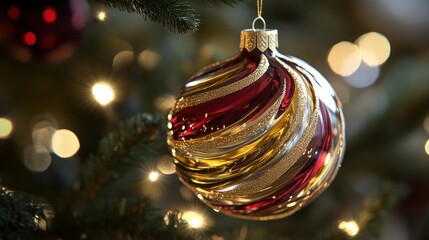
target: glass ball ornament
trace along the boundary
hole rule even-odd
[[[89,6],[87,0],[39,0],[35,1],[19,0],[2,0],[0,4],[0,38],[4,45],[10,52],[13,57],[22,62],[37,61],[48,63],[58,63],[72,56],[76,49],[88,20]]]
[[[345,145],[345,124],[340,102],[334,91],[325,78],[311,66],[296,57],[282,55],[277,49],[278,45],[277,30],[246,29],[241,32],[240,53],[232,58],[208,67],[195,74],[185,85],[168,117],[168,134],[167,141],[172,153],[179,179],[205,203],[216,211],[239,218],[257,220],[277,219],[293,214],[321,194],[332,182],[341,164]]]

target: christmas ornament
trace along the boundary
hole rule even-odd
[[[176,165],[176,169],[181,181],[195,193],[203,201],[217,211],[240,218],[260,220],[276,219],[290,215],[318,196],[333,180],[340,166],[344,150],[344,121],[340,103],[334,91],[322,75],[306,63],[294,57],[281,55],[277,50],[278,45],[277,30],[265,29],[265,22],[259,13],[253,24],[253,28],[241,31],[240,53],[233,58],[209,67],[197,73],[188,81],[168,117],[168,142]],[[255,23],[260,19],[264,25],[263,29],[255,29]]]
[[[54,0],[40,0],[36,1],[18,0],[3,0],[0,4],[0,29],[1,37],[13,56],[20,61],[25,62],[32,60],[38,60],[50,63],[57,63],[71,56],[74,52],[77,44],[87,23],[88,5],[87,0],[66,0],[62,1]]]

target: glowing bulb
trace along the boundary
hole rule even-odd
[[[149,180],[153,182],[156,182],[157,181],[159,177],[159,173],[154,171],[152,172],[150,172],[149,175]]]
[[[343,222],[339,223],[338,228],[346,233],[347,235],[352,237],[357,235],[358,234],[360,229],[358,225],[355,221],[341,221]]]
[[[102,22],[105,21],[107,16],[106,17],[106,12],[102,11],[99,11],[97,15],[97,19]]]
[[[195,229],[202,228],[204,225],[204,218],[199,214],[193,211],[188,211],[183,214],[182,218],[188,223],[190,227]]]
[[[428,139],[425,145],[425,151],[429,156],[429,141]]]
[[[9,137],[13,129],[13,125],[11,121],[8,119],[4,118],[0,118],[0,139],[5,139]]]
[[[362,58],[367,65],[372,67],[381,65],[387,60],[390,55],[391,49],[390,44],[387,38],[381,34],[376,32],[372,32],[365,34],[358,38],[356,42],[361,52]]]
[[[361,54],[359,48],[355,44],[348,42],[343,41],[337,44],[332,47],[328,55],[328,62],[332,70],[337,74],[341,76],[349,76],[355,72],[359,67],[361,63]]]
[[[70,130],[62,129],[63,130],[58,130],[53,134],[52,139],[52,151],[59,156],[63,158],[68,158],[74,155],[79,150],[80,146],[79,140],[78,139],[76,135],[72,132]]]
[[[107,105],[114,100],[115,96],[115,95],[111,86],[105,83],[98,83],[93,86],[92,91],[93,95],[95,99],[100,105],[105,106]]]

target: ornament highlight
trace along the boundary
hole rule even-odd
[[[168,118],[168,144],[171,149],[179,179],[204,202],[216,211],[240,218],[258,220],[275,219],[291,215],[323,192],[333,180],[341,164],[344,151],[344,120],[340,103],[334,91],[322,75],[306,63],[294,57],[281,55],[277,50],[278,45],[277,30],[270,30],[264,29],[246,29],[241,32],[240,53],[226,61],[212,65],[195,74],[186,84]]]

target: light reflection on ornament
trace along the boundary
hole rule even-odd
[[[356,44],[357,44],[360,50],[362,56],[362,60],[369,66],[373,67],[378,66],[382,64],[389,58],[391,50],[390,44],[387,38],[381,34],[376,32],[371,32],[363,35],[356,40]]]
[[[429,156],[429,140],[427,140],[425,146],[425,150],[426,154],[428,154]]]
[[[71,157],[76,154],[80,147],[80,145],[79,141],[77,137],[72,131],[66,129],[56,130],[52,137],[52,151],[57,155],[62,158],[67,158]]]
[[[5,118],[0,118],[0,139],[5,139],[9,137],[13,129],[13,124],[9,119]]]
[[[343,231],[349,236],[351,237],[355,236],[359,233],[360,229],[358,224],[354,221],[341,221],[343,222],[339,223],[338,228]]]
[[[115,96],[114,92],[112,88],[109,84],[101,82],[100,83],[96,83],[92,88],[92,92],[95,99],[100,105],[105,106],[112,102],[114,100]]]
[[[358,69],[361,64],[361,55],[358,47],[354,44],[350,42],[343,41],[333,46],[330,51],[328,55],[328,61],[329,65],[334,72],[339,75],[344,77],[352,74]]]

